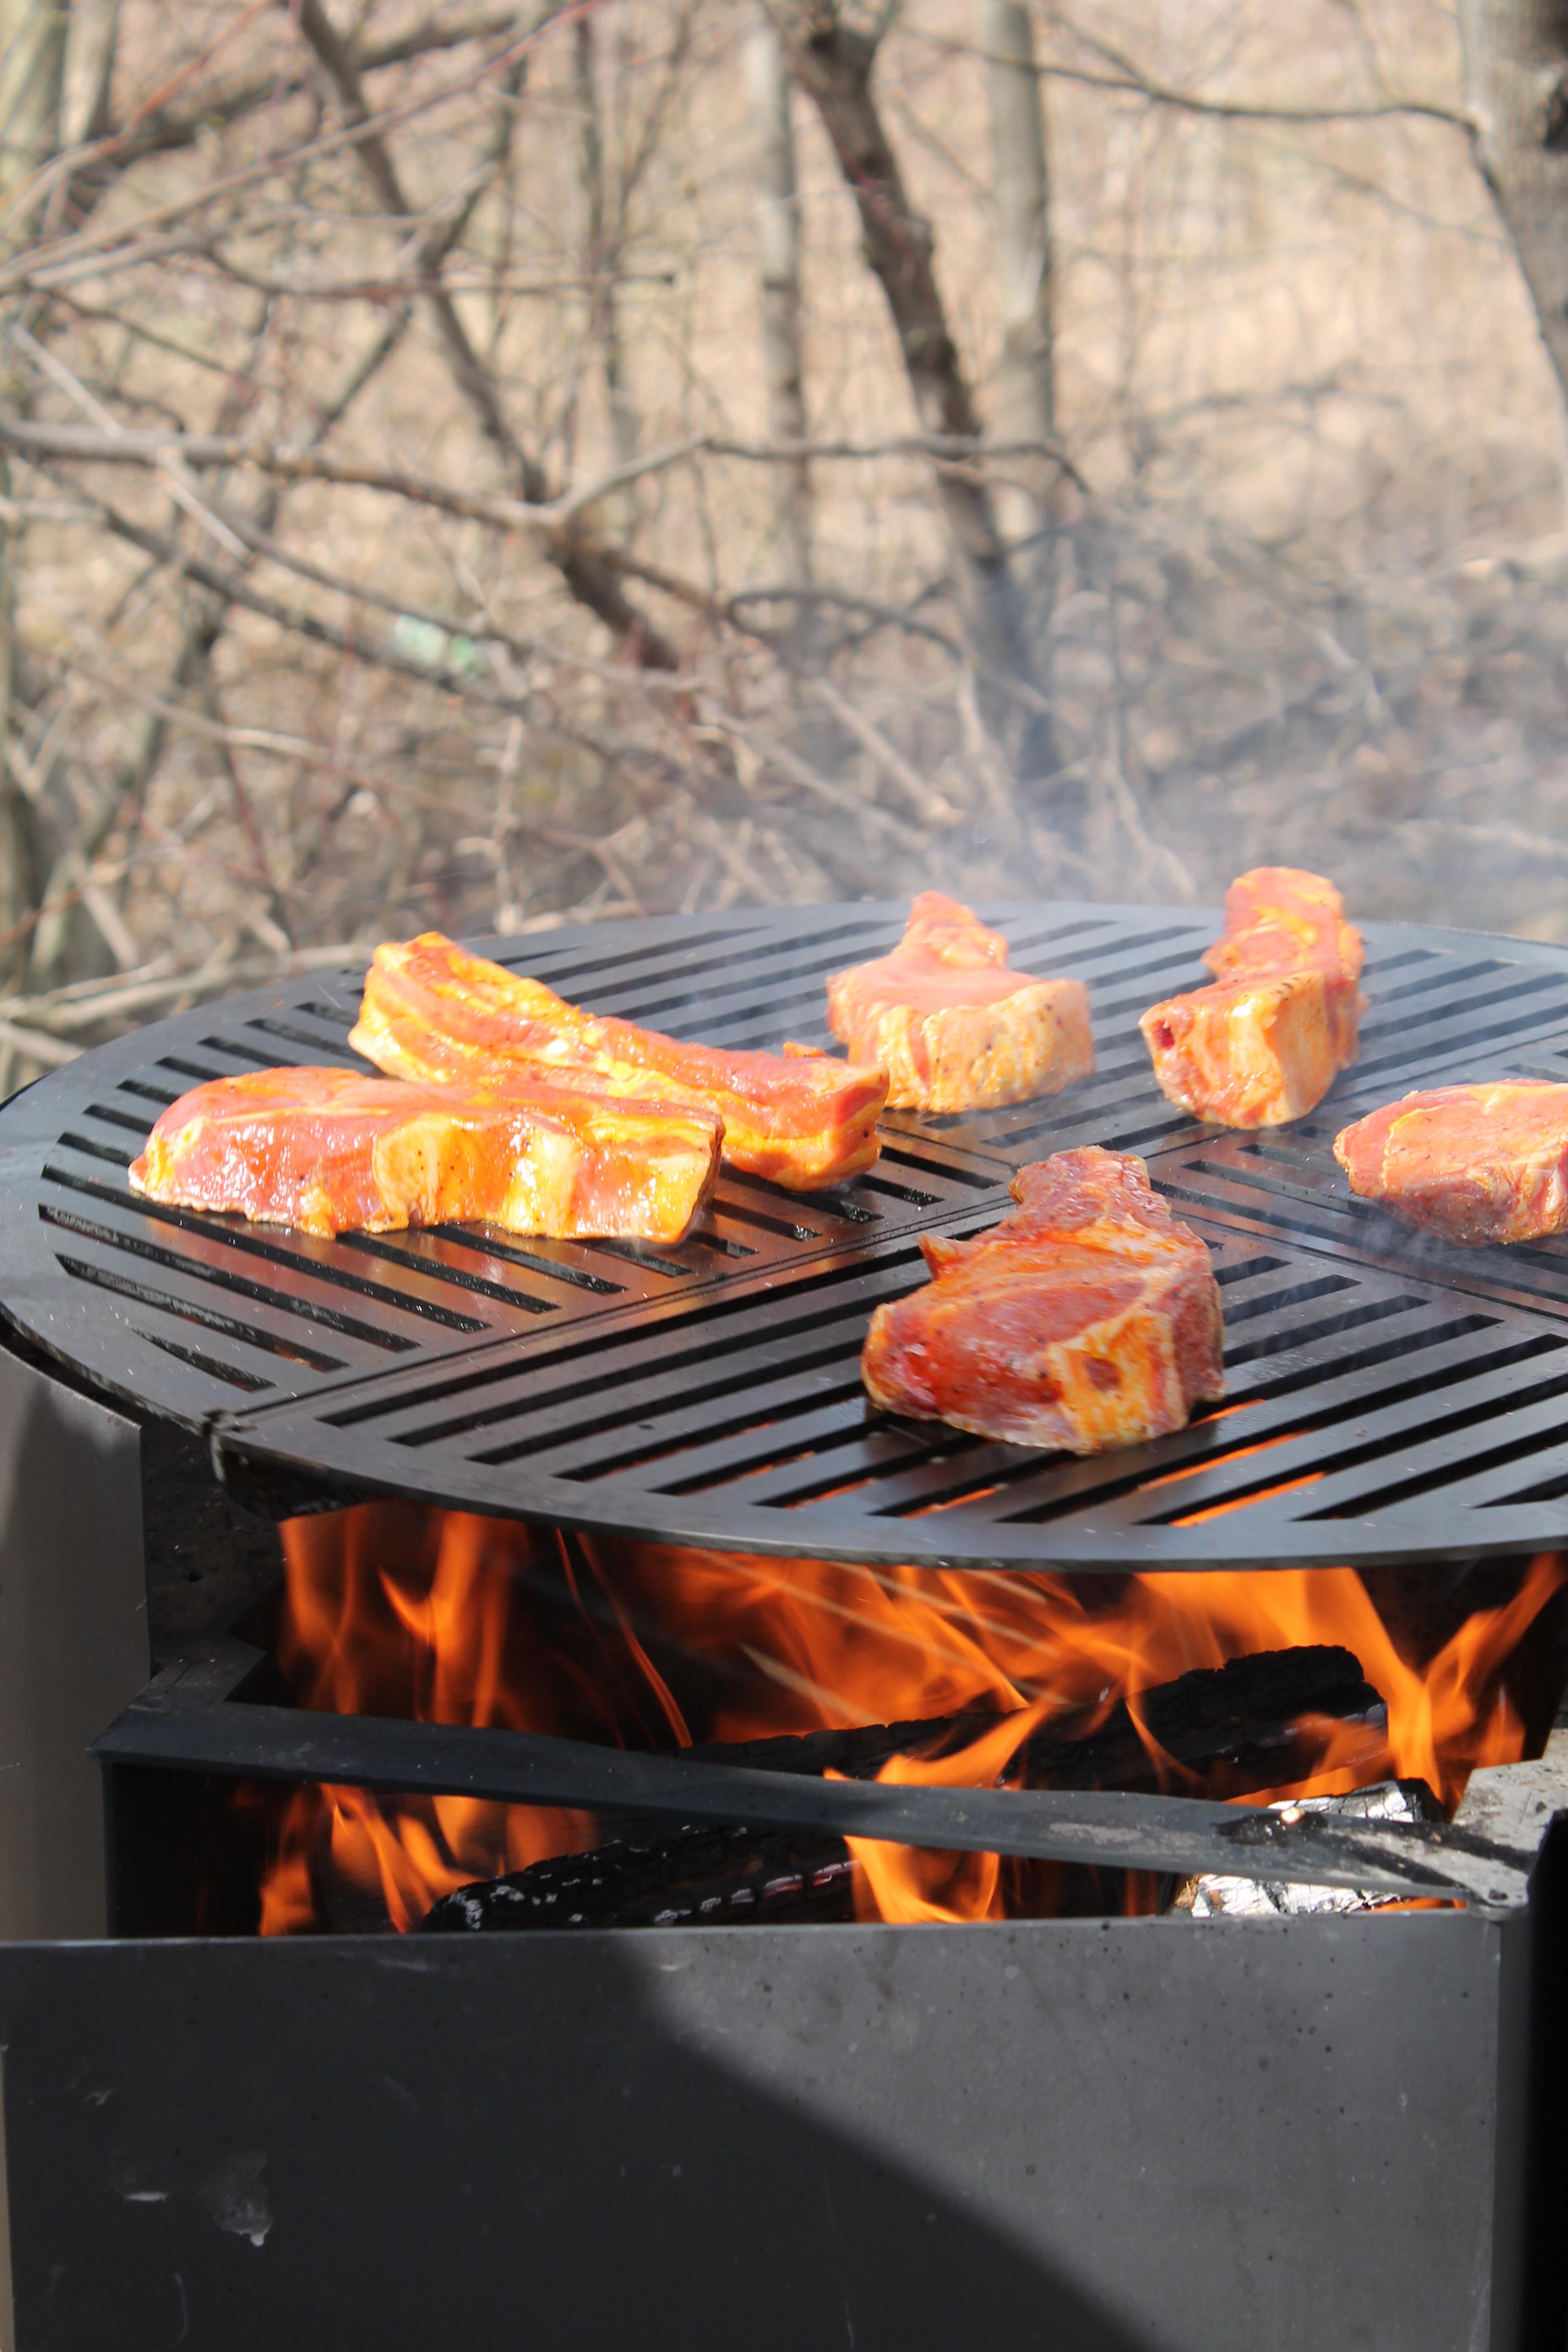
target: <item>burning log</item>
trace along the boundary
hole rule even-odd
[[[426,1931],[521,1929],[532,1927],[738,1924],[759,1917],[824,1923],[852,1920],[855,1864],[842,1839],[804,1837],[786,1832],[685,1824],[647,1841],[612,1840],[586,1853],[552,1858],[486,1884],[461,1888],[437,1901],[420,1926]]]
[[[1206,1794],[1235,1795],[1304,1777],[1316,1760],[1305,1717],[1328,1717],[1349,1723],[1375,1717],[1380,1738],[1382,1701],[1348,1648],[1323,1644],[1246,1655],[1216,1668],[1197,1668],[1137,1696],[1137,1722],[1124,1697],[1103,1715],[1095,1708],[1080,1708],[1030,1736],[1019,1749],[1021,1784],[1037,1788],[1157,1790],[1187,1774],[1203,1777]],[[970,1710],[949,1717],[701,1747],[690,1751],[697,1757],[780,1770],[875,1779],[893,1755],[955,1753],[996,1724],[994,1711]]]
[[[1104,1716],[1084,1708],[1023,1742],[1016,1776],[1031,1788],[1146,1790],[1201,1780],[1205,1793],[1230,1795],[1286,1784],[1310,1772],[1316,1751],[1310,1718],[1367,1723],[1369,1753],[1382,1749],[1382,1702],[1348,1649],[1318,1645],[1240,1657],[1216,1669],[1195,1669],[1139,1696],[1134,1711],[1121,1699]],[[684,1823],[676,1829],[612,1839],[585,1853],[553,1857],[489,1882],[461,1887],[436,1903],[421,1925],[432,1932],[565,1927],[739,1924],[763,1916],[818,1921],[853,1918],[857,1864],[843,1840]],[[694,1757],[787,1772],[874,1780],[894,1756],[956,1753],[996,1723],[995,1714],[974,1711],[942,1718],[693,1748]]]

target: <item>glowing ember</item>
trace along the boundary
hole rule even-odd
[[[1027,1738],[1072,1716],[1079,1734],[1125,1701],[1163,1786],[1196,1794],[1195,1775],[1160,1749],[1141,1717],[1140,1694],[1191,1670],[1260,1652],[1336,1643],[1352,1651],[1387,1706],[1387,1734],[1314,1716],[1297,1727],[1312,1769],[1277,1795],[1334,1792],[1393,1776],[1422,1779],[1451,1807],[1476,1766],[1518,1760],[1527,1735],[1501,1672],[1566,1573],[1558,1555],[1541,1555],[1499,1604],[1476,1611],[1424,1658],[1389,1631],[1360,1576],[1349,1570],[1143,1575],[1069,1581],[1051,1575],[868,1567],[605,1542],[403,1505],[368,1505],[286,1526],[287,1587],[278,1659],[299,1703],[310,1708],[531,1730],[646,1750],[989,1711],[999,1720],[954,1754],[891,1758],[882,1778],[980,1787],[1008,1780]],[[375,1797],[355,1790],[303,1788],[288,1801],[263,1891],[262,1932],[290,1933],[322,1924],[324,1889],[374,1897],[402,1930],[452,1888],[595,1843],[589,1816],[459,1798]],[[852,1840],[860,1916],[934,1921],[998,1917],[1039,1903],[1042,1868]],[[1151,1907],[1153,1880],[1107,1878],[1115,1907]]]

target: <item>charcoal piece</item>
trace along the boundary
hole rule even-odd
[[[1196,1770],[1222,1772],[1222,1794],[1292,1780],[1300,1738],[1295,1725],[1302,1715],[1326,1715],[1347,1720],[1373,1714],[1383,1704],[1351,1651],[1337,1645],[1314,1645],[1241,1656],[1217,1668],[1196,1668],[1142,1694],[1138,1711],[1154,1742],[1179,1763]],[[952,1717],[700,1747],[690,1751],[695,1758],[785,1772],[873,1779],[894,1754],[942,1755],[962,1748],[995,1725],[994,1711],[971,1710]],[[1030,1787],[1157,1789],[1161,1780],[1124,1700],[1102,1716],[1087,1708],[1060,1718],[1024,1746],[1021,1778]]]
[[[853,1918],[853,1864],[842,1840],[782,1831],[681,1824],[647,1842],[614,1839],[585,1853],[550,1858],[490,1882],[463,1887],[439,1900],[419,1925],[428,1932],[618,1926],[729,1925],[763,1918],[789,1922],[841,1922]]]
[[[1206,1796],[1226,1798],[1296,1781],[1310,1771],[1317,1751],[1312,1735],[1300,1729],[1300,1718],[1314,1716],[1368,1722],[1368,1754],[1381,1744],[1384,1717],[1381,1695],[1363,1679],[1361,1665],[1350,1651],[1333,1644],[1244,1655],[1215,1669],[1195,1669],[1143,1693],[1136,1704],[1149,1739],[1142,1737],[1125,1701],[1120,1701],[1092,1732],[1059,1723],[1030,1738],[1023,1752],[1022,1780],[1030,1787],[1153,1791],[1171,1785],[1171,1774],[1150,1752],[1149,1740],[1184,1770],[1200,1778]]]
[[[687,1824],[606,1841],[589,1852],[544,1861],[494,1880],[459,1888],[436,1904],[420,1926],[433,1932],[572,1927],[745,1924],[764,1917],[803,1922],[852,1918],[854,1865],[842,1841],[791,1832]],[[1216,1669],[1195,1669],[1143,1695],[1140,1712],[1161,1748],[1226,1793],[1288,1781],[1294,1776],[1295,1716],[1308,1712],[1353,1718],[1381,1705],[1349,1650],[1320,1646],[1242,1657]],[[952,1751],[995,1724],[995,1714],[976,1711],[948,1718],[705,1747],[690,1752],[707,1759],[818,1776],[828,1770],[869,1780],[894,1753]],[[1032,1787],[1154,1789],[1160,1778],[1124,1703],[1097,1724],[1087,1711],[1026,1743],[1023,1780]],[[1062,1893],[1068,1876],[1099,1885],[1094,1873],[1058,1874],[1050,1882]]]

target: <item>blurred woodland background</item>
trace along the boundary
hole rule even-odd
[[[1360,914],[1408,914],[1568,940],[1568,571],[1562,378],[1568,356],[1568,35],[1540,0],[1104,0],[1081,14],[1017,0],[0,0],[0,1093],[131,1021],[425,927],[519,934],[600,916],[910,892],[1204,900],[1261,859],[1327,869]]]

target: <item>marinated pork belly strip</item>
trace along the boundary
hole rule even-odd
[[[1341,896],[1326,878],[1292,868],[1261,868],[1238,877],[1226,895],[1225,934],[1204,953],[1216,982],[1151,1007],[1140,1023],[1163,1094],[1202,1119],[1239,1129],[1273,1125],[1300,1118],[1321,1100],[1337,1074],[1355,1061],[1363,1000],[1358,986],[1363,955],[1360,932],[1344,921]]]
[[[1195,1402],[1225,1395],[1221,1303],[1205,1244],[1152,1194],[1142,1160],[1093,1147],[1065,1152],[1021,1170],[1010,1187],[1021,1211],[971,1243],[927,1237],[921,1244],[934,1279],[927,1288],[874,1311],[863,1351],[862,1378],[874,1402],[888,1412],[942,1421],[988,1438],[1085,1454],[1131,1444],[1184,1426]]]
[[[942,1112],[992,1108],[1056,1092],[1095,1068],[1088,989],[1076,980],[1047,981],[1007,970],[1007,941],[980,923],[971,909],[939,893],[927,891],[915,898],[903,940],[889,956],[840,971],[827,982],[828,1026],[845,1045],[852,1061],[882,1065],[889,1075],[889,1106]]]
[[[1414,1092],[1342,1130],[1332,1149],[1355,1193],[1375,1201],[1417,1227],[1462,1246],[1534,1240],[1568,1230],[1568,1085],[1503,1081]]]
[[[351,1045],[390,1076],[419,1081],[459,1081],[498,1087],[551,1079],[617,1097],[648,1097],[704,1109],[723,1123],[723,1158],[738,1168],[797,1191],[834,1184],[871,1166],[879,1153],[876,1124],[888,1095],[886,1072],[814,1057],[794,1058],[685,1044],[614,1018],[595,1018],[559,998],[543,984],[468,953],[437,932],[376,949]]]
[[[129,1176],[132,1190],[156,1201],[295,1226],[320,1235],[455,1222],[487,1222],[518,1234],[563,1238],[626,1237],[671,1243],[682,1235],[711,1191],[719,1162],[720,1122],[702,1109],[624,1101],[540,1087],[500,1095],[470,1086],[415,1086],[331,1067],[267,1070],[208,1082],[188,1092],[161,1116]]]

